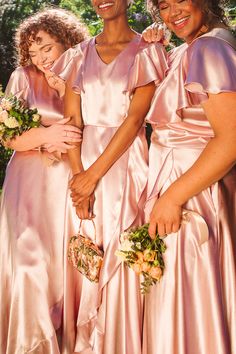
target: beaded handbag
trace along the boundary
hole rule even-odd
[[[103,260],[103,255],[104,255],[103,251],[99,248],[97,244],[95,243],[88,237],[81,234],[81,230],[82,220],[81,220],[78,234],[71,237],[69,242],[68,249],[68,259],[71,264],[82,274],[88,278],[92,282],[99,282],[99,275]],[[95,241],[96,243],[96,230],[95,225],[93,220],[91,220],[93,224],[95,232]]]

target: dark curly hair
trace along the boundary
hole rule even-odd
[[[228,22],[225,14],[224,7],[227,5],[228,1],[226,0],[192,0],[192,4],[193,3],[203,12],[205,21],[204,24],[206,26],[211,30],[215,25],[221,23],[227,27],[228,27]],[[158,4],[158,0],[147,0],[147,7],[151,14],[153,19],[158,22],[162,21],[161,20],[159,13]]]
[[[21,23],[16,32],[15,39],[18,57],[18,61],[19,65],[24,66],[31,64],[31,60],[29,54],[29,47],[35,39],[40,30],[44,31],[54,38],[65,47],[65,50],[79,43],[89,37],[88,30],[86,26],[82,23],[80,19],[70,12],[62,9],[53,7],[54,8],[47,8],[27,18]]]

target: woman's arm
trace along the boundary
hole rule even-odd
[[[71,118],[70,122],[77,127],[82,130],[83,128],[83,122],[81,108],[81,96],[73,91],[69,85],[67,84],[65,94],[65,113],[64,111],[65,116]],[[74,148],[69,150],[68,151],[68,155],[72,172],[73,175],[77,175],[84,170],[81,158],[81,141],[73,144]],[[89,219],[93,217],[93,212],[94,196],[93,193],[83,200],[83,202],[76,206],[76,213],[80,219]]]
[[[72,197],[75,205],[79,204],[86,198],[93,193],[99,181],[116,161],[117,161],[133,142],[137,134],[143,123],[150,106],[151,100],[155,90],[155,85],[153,82],[145,86],[137,88],[134,93],[130,106],[127,117],[119,128],[102,154],[87,170],[75,175],[71,183]]]
[[[177,232],[181,224],[182,205],[190,199],[223,177],[234,166],[236,159],[236,110],[235,106],[236,98],[236,93],[222,93],[218,94],[209,94],[209,99],[202,104],[204,110],[214,132],[214,138],[211,139],[197,160],[189,170],[174,182],[160,198],[158,198],[150,215],[150,224],[149,231],[150,235],[154,237],[157,228],[160,236],[173,232]]]
[[[83,122],[81,110],[81,97],[80,95],[75,93],[69,85],[66,85],[65,97],[64,101],[65,105],[64,116],[66,117],[70,117],[70,123],[82,130],[83,128]],[[73,174],[74,175],[82,171],[83,171],[83,167],[81,159],[81,141],[74,144],[72,144],[76,146],[72,149],[68,151],[68,155],[72,172]]]
[[[19,151],[26,151],[46,145],[51,145],[59,149],[70,149],[71,147],[67,143],[75,143],[81,140],[81,130],[75,126],[66,124],[67,123],[71,123],[69,119],[63,119],[49,127],[45,127],[33,128],[25,132],[21,135],[16,137],[5,144],[5,146],[14,150]]]

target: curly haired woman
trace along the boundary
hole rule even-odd
[[[147,118],[153,127],[152,141],[150,151],[150,167],[148,189],[147,217],[150,221],[149,231],[151,236],[155,235],[156,229],[165,239],[167,249],[165,256],[166,269],[163,278],[159,284],[153,288],[145,300],[143,354],[236,354],[236,276],[235,272],[236,236],[236,98],[236,43],[226,23],[221,1],[161,0],[150,0],[152,11],[156,12],[171,31],[186,42],[171,52],[169,59],[171,67],[166,78],[157,89],[152,106]],[[145,35],[150,40],[155,29]]]
[[[53,64],[65,50],[80,42],[87,37],[87,30],[74,15],[59,9],[53,8],[37,13],[23,22],[16,33],[16,44],[20,66],[13,72],[7,87],[7,92],[25,100],[28,107],[37,107],[42,119],[42,126],[30,130],[8,143],[9,147],[15,150],[7,169],[2,195],[0,214],[0,266],[1,270],[0,283],[0,350],[1,354],[32,353],[52,354],[61,353],[72,354],[75,340],[76,317],[79,300],[79,278],[74,276],[66,266],[66,249],[67,237],[78,229],[77,218],[68,193],[68,182],[70,178],[70,169],[66,153],[74,144],[81,140],[80,130],[74,126],[69,124],[68,119],[63,119],[63,97],[65,89],[63,81],[48,71]],[[56,338],[60,338],[60,344]]]

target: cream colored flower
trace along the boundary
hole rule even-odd
[[[125,231],[121,233],[120,238],[121,243],[122,243],[129,238],[129,232],[127,231]]]
[[[20,126],[17,120],[13,117],[7,117],[4,121],[5,126],[7,126],[9,128],[15,128]]]
[[[122,261],[126,261],[126,255],[121,251],[117,250],[115,253],[116,256]]]
[[[5,110],[9,111],[12,107],[12,102],[5,98],[4,97],[1,101],[1,106],[3,110]]]
[[[121,245],[121,249],[124,251],[132,251],[132,243],[127,239],[123,241]]]
[[[5,119],[9,118],[7,117],[9,116],[7,111],[6,110],[2,110],[0,113],[0,121],[2,124],[5,120]]]
[[[40,119],[40,115],[38,114],[33,114],[32,118],[33,122],[38,122]]]

